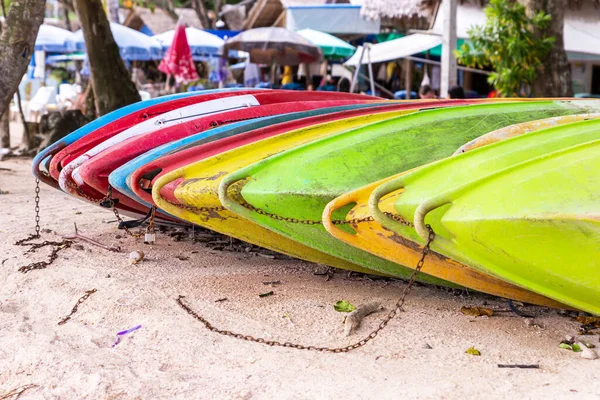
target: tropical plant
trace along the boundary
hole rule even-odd
[[[465,43],[456,52],[459,63],[476,68],[490,68],[494,71],[488,76],[488,82],[493,85],[501,97],[513,97],[521,95],[529,89],[537,74],[543,67],[543,58],[552,49],[555,39],[551,36],[544,35],[543,31],[550,24],[551,16],[543,12],[536,13],[531,18],[527,16],[525,7],[520,3],[508,0],[491,0],[485,10],[486,16],[486,23],[482,26],[475,26],[469,30],[469,42]]]

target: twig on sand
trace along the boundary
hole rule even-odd
[[[75,232],[73,235],[67,236],[63,236],[63,239],[72,240],[78,239],[94,245],[109,251],[117,252],[121,251],[120,247],[114,247],[105,245],[93,239],[84,236],[78,233],[77,227],[75,222],[74,225]]]
[[[7,392],[3,394],[0,394],[0,400],[14,399],[18,399],[26,390],[39,386],[34,384],[29,384],[14,389]]]
[[[345,319],[344,324],[344,330],[345,336],[350,336],[360,325],[362,320],[368,315],[377,311],[381,308],[379,302],[370,302],[365,304],[360,305],[353,311],[348,314]]]
[[[540,369],[539,364],[498,364],[498,367],[501,368],[510,368],[529,369]]]

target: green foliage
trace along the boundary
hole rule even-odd
[[[355,310],[356,308],[352,304],[345,300],[343,300],[336,302],[333,307],[335,311],[340,312],[351,312]]]
[[[455,52],[459,62],[470,67],[479,68],[491,67],[493,71],[487,81],[496,88],[500,96],[507,97],[519,96],[525,86],[529,85],[535,80],[538,70],[543,68],[542,58],[553,48],[554,38],[544,35],[544,30],[551,20],[551,16],[542,12],[538,13],[531,18],[527,17],[525,7],[517,2],[508,0],[491,0],[485,11],[486,15],[486,24],[482,26],[476,26],[468,31],[470,43],[465,43]]]

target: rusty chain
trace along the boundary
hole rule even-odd
[[[307,219],[303,220],[292,217],[286,217],[273,213],[271,213],[263,209],[254,206],[245,202],[240,204],[247,209],[257,213],[279,221],[309,225],[320,225],[324,222],[321,220],[311,220]],[[333,225],[354,225],[365,222],[373,222],[376,220],[371,216],[361,218],[357,218],[349,220],[332,220]],[[404,220],[401,216],[388,212],[384,212],[385,215],[394,220],[406,226],[413,227],[414,225],[409,221]]]
[[[68,240],[59,241],[44,241],[40,243],[31,243],[32,240],[41,238],[40,229],[40,209],[39,205],[40,201],[40,192],[39,179],[36,178],[35,197],[35,233],[31,234],[27,237],[19,240],[13,244],[17,246],[27,246],[31,247],[24,253],[26,254],[35,252],[37,249],[48,246],[54,246],[47,260],[45,261],[34,262],[19,268],[18,271],[23,273],[27,273],[33,270],[45,269],[45,268],[53,263],[58,257],[58,253],[62,250],[71,246],[72,242]]]
[[[222,206],[204,207],[199,207],[178,203],[173,202],[167,199],[163,198],[163,202],[164,201],[176,207],[190,211],[196,213],[204,213],[216,211],[216,212],[220,211],[224,211],[227,209],[226,208]]]
[[[183,300],[185,296],[180,295],[176,300],[179,305],[191,316],[203,324],[206,328],[212,332],[242,340],[273,346],[292,348],[300,350],[307,350],[334,353],[346,353],[361,347],[365,345],[376,337],[402,309],[408,294],[425,262],[425,259],[430,250],[430,246],[436,236],[430,225],[426,225],[429,232],[428,240],[422,251],[421,257],[410,277],[408,283],[405,287],[401,296],[396,303],[394,308],[384,317],[377,328],[364,338],[350,345],[343,347],[323,347],[286,342],[282,342],[264,339],[220,329],[214,326],[206,319],[190,308]]]
[[[97,203],[106,208],[110,208],[115,216],[118,222],[125,232],[130,236],[134,238],[139,238],[145,235],[146,232],[143,230],[133,233],[127,226],[123,224],[124,222],[116,206],[116,202],[112,197],[112,186],[108,187],[107,195]],[[152,226],[154,222],[154,211],[152,213],[151,220]]]
[[[66,316],[61,319],[62,320],[58,322],[58,325],[62,325],[66,323],[78,310],[78,306],[86,300],[94,293],[97,291],[95,288],[94,289],[86,291],[84,295],[79,299],[72,309],[72,311]]]
[[[239,204],[249,210],[276,220],[291,223],[295,223],[307,225],[321,225],[323,221],[321,220],[298,219],[293,217],[285,217],[254,206],[245,202]],[[164,201],[176,207],[197,213],[203,213],[215,211],[223,211],[227,210],[224,206],[203,207],[199,207],[187,205],[179,203],[175,203],[167,199],[163,198]],[[371,216],[361,218],[357,218],[349,220],[332,220],[333,225],[354,225],[366,222],[373,222],[376,220]],[[414,224],[404,219],[399,215],[388,212],[384,212],[385,215],[397,222],[410,227],[414,227]]]

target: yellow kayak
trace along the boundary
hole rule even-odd
[[[410,239],[404,237],[372,220],[372,214],[369,208],[369,200],[373,191],[382,185],[412,171],[410,170],[384,179],[338,197],[327,205],[323,214],[323,223],[328,232],[339,240],[383,258],[411,268],[415,267],[421,256],[422,247]],[[422,269],[424,273],[482,292],[529,303],[558,308],[565,308],[565,306],[555,301],[478,271],[472,268],[434,252],[430,252]],[[489,133],[461,147],[460,152],[472,150],[501,140],[542,129],[588,119],[600,118],[600,114],[593,113],[558,117],[512,125]],[[332,223],[332,215],[338,210],[351,204],[355,204],[346,215],[346,220],[364,221],[351,223],[353,233],[346,232]],[[398,215],[394,205],[402,193],[401,189],[384,195],[379,202],[379,209],[388,215]]]
[[[251,222],[223,208],[218,195],[218,187],[224,177],[233,172],[272,155],[315,140],[351,129],[406,114],[418,111],[420,106],[407,104],[405,109],[385,112],[375,109],[369,114],[322,124],[318,124],[294,130],[230,150],[212,157],[203,159],[171,172],[161,177],[154,183],[152,192],[153,200],[160,209],[189,222],[253,244],[309,261],[365,273],[375,272],[341,259],[326,254],[296,242]],[[184,207],[166,201],[161,195],[161,188],[169,183],[180,179],[184,181],[175,190],[174,194]],[[211,209],[204,212],[198,208]]]

